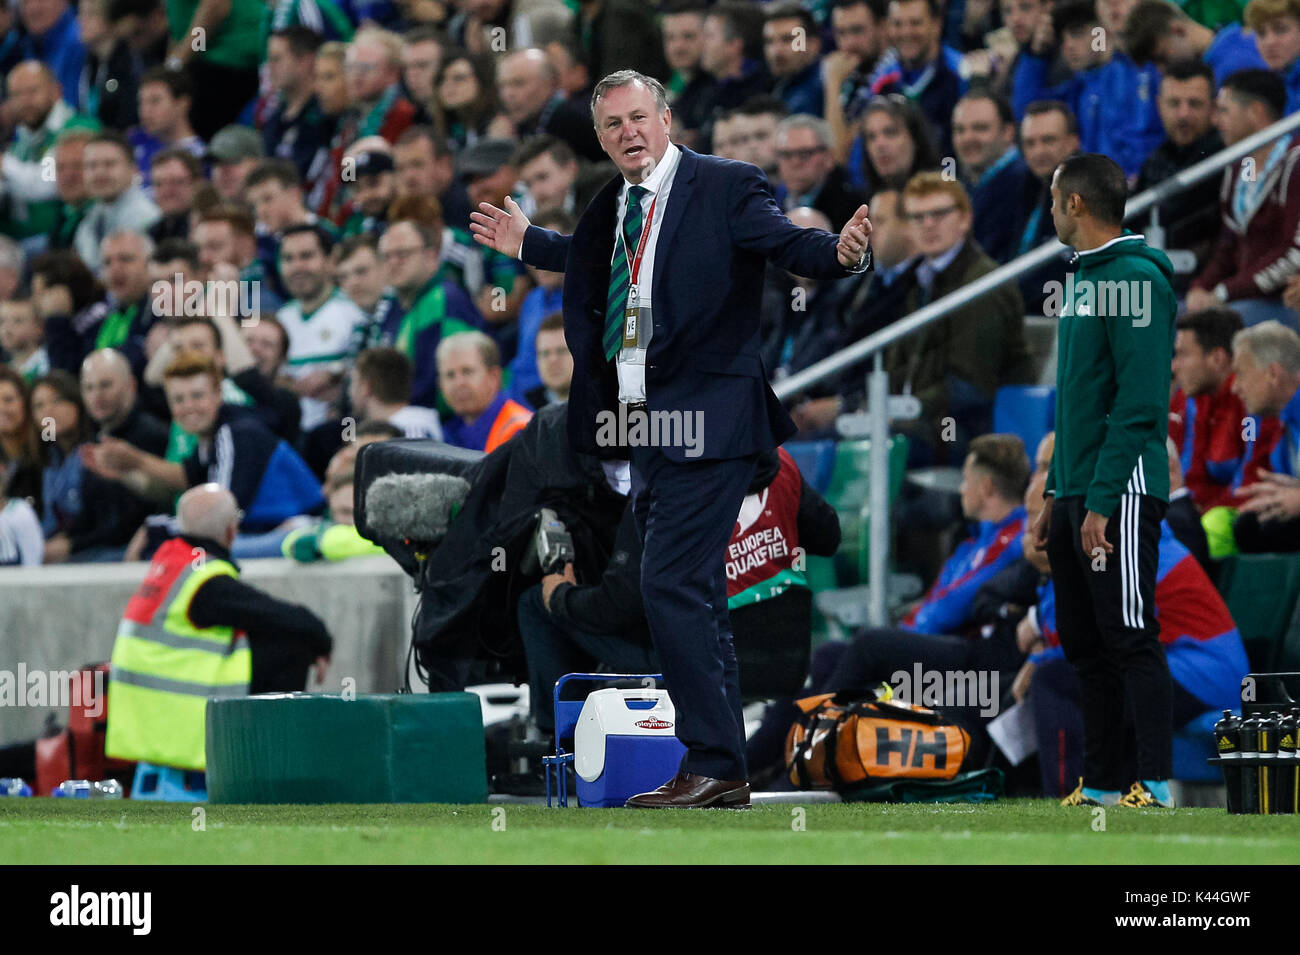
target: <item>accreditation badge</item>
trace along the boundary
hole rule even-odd
[[[625,321],[622,344],[623,348],[637,348],[639,339],[639,316],[640,308],[638,302],[638,288],[636,284],[631,284],[628,291],[627,305],[625,309]]]

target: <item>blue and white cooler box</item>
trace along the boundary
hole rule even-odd
[[[630,796],[653,790],[675,776],[686,750],[674,735],[675,710],[666,690],[608,688],[592,692],[586,699],[575,729],[575,767],[578,778],[577,791],[580,805],[594,807],[622,807]]]

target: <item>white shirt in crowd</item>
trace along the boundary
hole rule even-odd
[[[37,566],[42,564],[44,551],[44,537],[39,519],[31,505],[25,499],[9,499],[0,512],[0,566]]]
[[[366,319],[360,309],[336,288],[329,298],[313,313],[304,316],[300,300],[290,301],[277,312],[277,318],[284,327],[288,338],[287,371],[296,380],[318,370],[341,370],[348,356],[354,330]],[[305,432],[324,422],[328,412],[327,402],[303,396],[300,400],[302,410],[301,429]]]
[[[442,441],[443,435],[438,414],[434,409],[418,406],[408,405],[389,417],[389,423],[402,430],[406,438],[416,439],[431,438]]]

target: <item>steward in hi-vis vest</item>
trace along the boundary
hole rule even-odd
[[[160,546],[140,587],[129,602],[116,634],[110,677],[112,699],[105,750],[114,757],[194,770],[205,770],[205,711],[208,698],[305,690],[309,666],[316,665],[317,681],[323,679],[333,643],[322,621],[307,608],[275,599],[238,580],[239,571],[228,555],[239,517],[233,494],[209,483],[182,494],[177,511],[183,533]]]
[[[209,557],[205,550],[179,538],[173,538],[160,546],[139,589],[130,600],[120,623],[112,656],[113,714],[108,726],[106,748],[112,756],[198,770],[205,769],[205,708],[208,697],[247,696],[252,678],[252,659],[246,634],[229,626],[196,627],[189,616],[196,591],[218,575],[237,579],[238,570],[228,561]]]

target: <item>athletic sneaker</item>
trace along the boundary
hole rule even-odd
[[[1172,796],[1168,796],[1166,788],[1165,798],[1161,798],[1146,784],[1140,781],[1134,783],[1127,794],[1119,801],[1119,805],[1135,808],[1176,808]]]
[[[1061,800],[1060,805],[1065,806],[1101,806],[1103,803],[1084,794],[1083,778],[1079,776],[1079,781],[1075,790]]]

